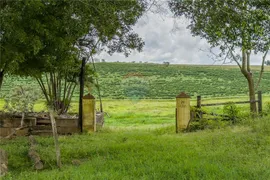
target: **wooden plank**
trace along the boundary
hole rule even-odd
[[[0,135],[1,137],[5,137],[12,133],[13,131],[13,129],[11,128],[6,128],[0,127]]]
[[[16,128],[6,127],[3,128],[2,126],[0,129],[0,136],[2,137],[6,137],[13,133]],[[15,134],[17,135],[15,136],[26,136],[28,134],[29,130],[29,128],[22,128],[24,129],[17,130]]]
[[[214,106],[225,105],[233,103],[234,104],[244,104],[249,103],[258,102],[258,100],[254,101],[246,101],[232,102],[218,103],[205,104],[201,104],[201,106]]]
[[[57,127],[62,126],[60,127],[74,126],[78,126],[78,119],[66,119],[62,118],[60,119],[56,119],[56,123]],[[38,120],[37,123],[37,125],[50,125],[51,123],[51,121],[49,120]]]
[[[37,120],[37,125],[44,124],[46,125],[51,124],[51,121],[46,119],[40,120],[41,119]]]
[[[1,120],[0,121],[0,127],[4,127],[17,128],[21,126],[21,118],[13,118],[7,117]],[[24,119],[24,126],[35,126],[36,124],[36,118],[28,118],[28,117]]]
[[[67,127],[71,126],[78,127],[78,119],[56,119],[56,124],[58,128],[59,126],[62,127]]]

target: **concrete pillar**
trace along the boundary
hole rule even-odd
[[[185,129],[186,129],[190,120],[190,96],[189,96],[183,92],[176,96],[176,133]]]
[[[82,111],[83,109],[82,116],[82,126],[83,132],[95,132],[96,130],[96,119],[95,102],[95,97],[93,95],[89,94],[83,97],[83,106]]]

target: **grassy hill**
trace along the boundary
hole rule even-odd
[[[174,98],[179,92],[184,91],[193,96],[199,95],[210,96],[226,96],[247,95],[248,90],[246,81],[236,66],[213,66],[171,65],[167,67],[165,65],[151,64],[120,63],[119,63],[97,63],[97,69],[100,74],[100,78],[103,96],[112,98],[125,97],[125,84],[128,79],[134,76],[144,80],[142,84],[148,90],[146,96],[148,98]],[[270,68],[267,68],[262,81],[260,88],[264,93],[270,93]],[[254,73],[257,78],[259,67],[255,67],[256,71]],[[134,83],[129,85],[134,86]]]
[[[243,95],[247,95],[248,89],[246,80],[240,72],[237,66],[213,66],[191,65],[169,65],[167,68],[165,65],[140,63],[97,63],[96,65],[99,76],[102,97],[107,98],[129,98],[134,97],[156,99],[169,99],[173,98],[183,90],[192,96],[201,95],[205,97],[236,96]],[[4,82],[2,89],[2,96],[6,94],[10,89],[12,87],[23,84],[30,84],[39,88],[35,80],[29,78],[11,77],[7,77]],[[270,93],[270,67],[266,67],[265,73],[264,73],[260,88],[266,94]],[[254,76],[258,78],[259,70],[259,66],[255,66]],[[79,92],[77,88],[74,97],[78,97]],[[93,94],[97,95],[96,90],[93,90]]]

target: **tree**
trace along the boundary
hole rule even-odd
[[[255,91],[261,80],[264,69],[264,63],[270,47],[270,4],[268,0],[260,0],[256,1],[252,0],[244,0],[242,1],[234,0],[170,0],[169,7],[176,17],[184,16],[191,21],[188,27],[193,35],[206,39],[212,48],[217,47],[221,50],[220,57],[232,60],[237,63],[241,72],[248,82],[250,105],[251,112],[256,112],[257,110],[255,99]],[[261,52],[262,56],[261,71],[256,86],[255,83],[254,76],[251,70],[251,54],[256,54]]]
[[[266,60],[268,61],[265,61],[265,65],[270,66],[270,60]]]
[[[132,31],[132,27],[137,21],[144,11],[144,2],[139,0],[115,1],[93,1],[87,0],[65,1],[37,0],[23,1],[25,0],[11,1],[1,1],[1,27],[0,31],[1,51],[0,74],[0,86],[6,72],[35,77],[38,81],[41,88],[48,103],[53,105],[55,111],[64,112],[66,107],[68,107],[67,99],[70,99],[78,81],[77,76],[79,74],[80,60],[86,54],[94,55],[99,51],[106,51],[110,54],[117,52],[123,53],[127,56],[133,48],[141,51],[144,44],[137,34]]]

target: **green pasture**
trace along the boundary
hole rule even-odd
[[[207,180],[212,179],[245,179],[249,180],[260,179],[270,179],[270,160],[269,156],[270,150],[270,120],[269,116],[262,119],[257,119],[251,120],[244,125],[238,126],[231,126],[220,129],[207,130],[190,133],[185,133],[175,134],[174,125],[162,126],[151,129],[140,128],[134,129],[120,129],[105,125],[104,129],[99,132],[92,134],[65,136],[59,137],[63,166],[61,170],[57,170],[54,149],[54,142],[52,137],[36,137],[38,143],[37,150],[45,164],[45,170],[39,171],[35,171],[30,161],[27,156],[29,146],[27,137],[22,137],[11,140],[1,140],[0,144],[1,148],[9,152],[9,174],[3,179],[11,180],[15,179],[26,180],[55,180],[108,179],[112,180],[125,179],[161,179],[203,179]],[[145,125],[141,122],[142,127]]]

